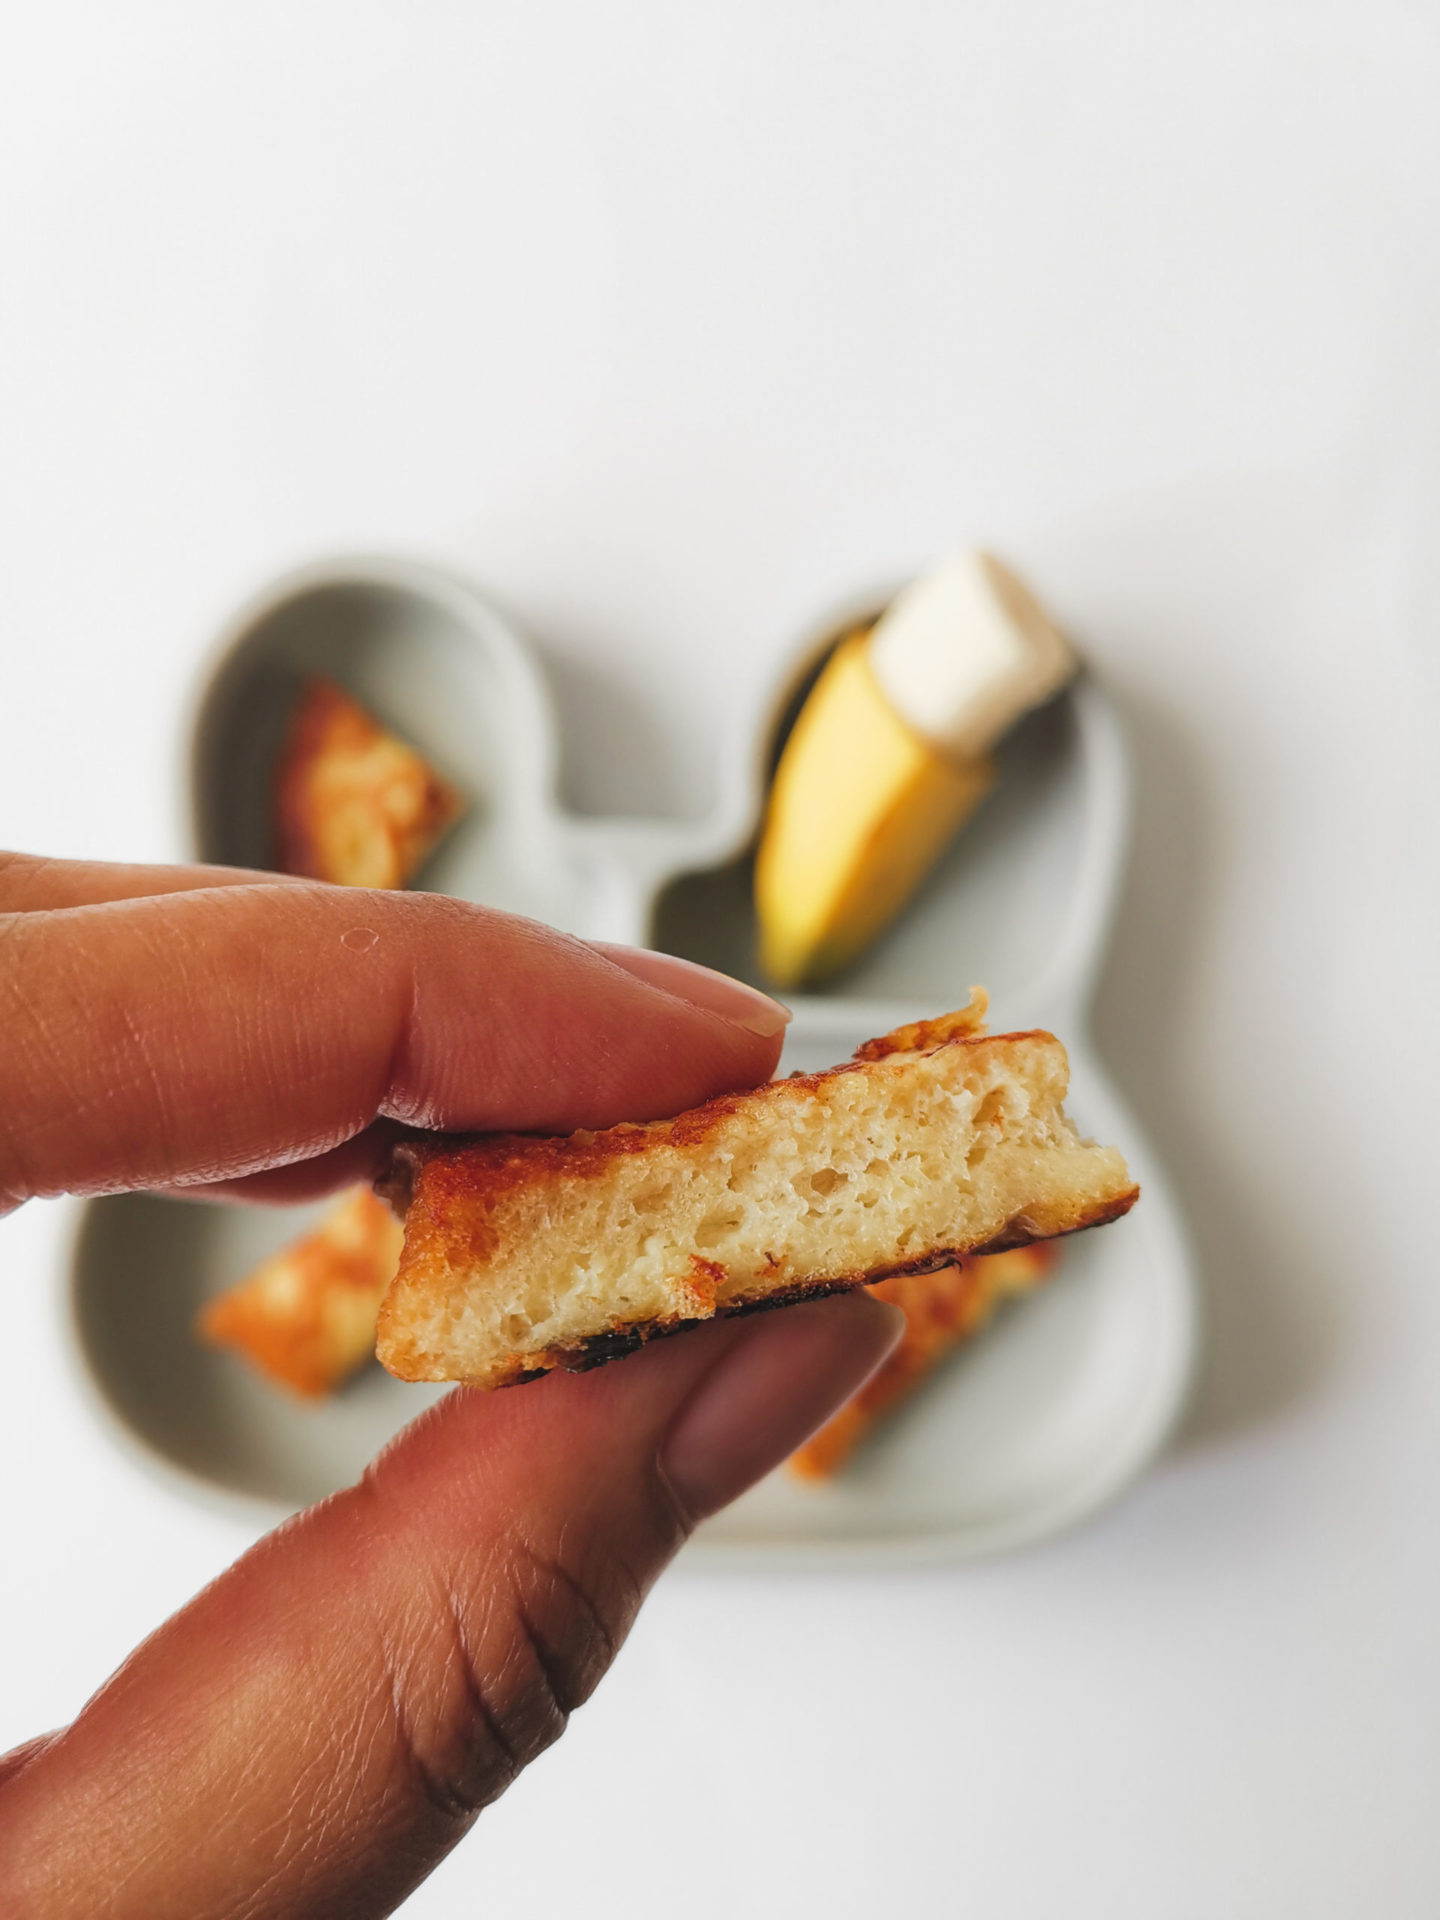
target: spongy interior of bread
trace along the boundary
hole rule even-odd
[[[1040,1234],[1073,1225],[1077,1207],[1124,1187],[1127,1177],[1119,1152],[1082,1144],[1061,1105],[1067,1076],[1064,1050],[1048,1036],[1034,1035],[897,1057],[814,1083],[778,1084],[764,1103],[722,1118],[700,1143],[655,1141],[568,1181],[520,1182],[497,1194],[482,1240],[494,1250],[482,1261],[454,1246],[418,1245],[390,1302],[387,1362],[411,1377],[500,1377],[522,1356],[577,1345],[622,1325],[698,1317],[803,1285],[857,1277],[946,1249],[964,1250],[998,1236],[1022,1212]]]

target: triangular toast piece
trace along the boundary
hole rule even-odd
[[[1051,1275],[1060,1251],[1055,1241],[1039,1241],[997,1253],[965,1255],[958,1262],[927,1273],[895,1275],[872,1285],[868,1291],[902,1310],[907,1325],[899,1345],[859,1391],[789,1459],[790,1472],[804,1480],[825,1480],[836,1474],[877,1426],[932,1373],[949,1352],[980,1334],[1004,1301],[1032,1291]]]
[[[263,1261],[250,1275],[208,1302],[197,1318],[198,1331],[209,1343],[234,1349],[268,1378],[307,1398],[324,1398],[373,1357],[376,1315],[400,1257],[401,1231],[390,1209],[365,1185],[350,1189],[313,1230]]]
[[[292,718],[275,770],[273,800],[276,866],[280,872],[342,885],[391,889],[405,886],[463,810],[462,797],[415,749],[380,724],[360,703],[333,681],[315,677],[307,685]]]

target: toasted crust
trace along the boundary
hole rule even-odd
[[[273,796],[276,866],[282,872],[343,885],[382,888],[404,887],[463,809],[460,795],[411,747],[380,725],[356,700],[331,680],[310,680],[295,712],[275,771]]]
[[[463,1379],[490,1387],[514,1384],[551,1368],[586,1369],[689,1322],[765,1308],[946,1266],[967,1253],[1012,1247],[1097,1225],[1125,1213],[1138,1195],[1118,1153],[1079,1141],[1061,1107],[1067,1073],[1064,1051],[1048,1033],[982,1035],[983,995],[965,1013],[899,1030],[840,1067],[717,1098],[672,1120],[551,1138],[510,1135],[406,1142],[398,1149],[387,1189],[407,1220],[400,1271],[381,1311],[378,1350],[384,1365],[404,1379]]]
[[[857,1063],[881,1061],[897,1054],[926,1052],[953,1041],[984,1036],[988,997],[984,989],[977,986],[971,988],[971,998],[966,1007],[950,1013],[907,1024],[862,1044],[852,1058]]]
[[[977,1336],[1004,1300],[1032,1290],[1050,1276],[1058,1262],[1059,1247],[1053,1242],[1038,1242],[998,1253],[972,1255],[923,1275],[893,1276],[870,1287],[875,1296],[902,1309],[906,1329],[897,1348],[858,1393],[789,1460],[790,1469],[799,1479],[818,1480],[833,1477],[878,1424],[929,1376],[949,1351]]]
[[[232,1349],[271,1380],[306,1398],[323,1398],[373,1356],[375,1323],[379,1306],[399,1264],[402,1233],[390,1209],[365,1186],[352,1189],[313,1231],[264,1261],[249,1276],[208,1303],[198,1318],[197,1331],[210,1343]]]

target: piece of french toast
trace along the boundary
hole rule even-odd
[[[378,1357],[399,1378],[505,1386],[558,1366],[580,1371],[684,1324],[868,1284],[892,1274],[931,1272],[970,1252],[1001,1249],[1111,1221],[1128,1210],[1139,1194],[1118,1150],[1083,1142],[1063,1110],[1069,1067],[1062,1044],[1047,1032],[984,1034],[985,996],[977,989],[966,1011],[904,1027],[861,1048],[849,1064],[716,1098],[673,1119],[554,1138],[507,1135],[402,1142],[385,1189],[406,1219],[402,1262],[379,1316]]]
[[[251,1274],[207,1303],[196,1323],[206,1341],[235,1350],[268,1378],[307,1398],[324,1398],[374,1355],[376,1313],[398,1265],[403,1231],[390,1208],[365,1185],[350,1189],[315,1229],[262,1262]]]
[[[382,726],[350,694],[329,679],[310,680],[291,719],[272,782],[276,869],[282,872],[341,885],[388,889],[404,887],[463,810],[461,797],[416,750]]]
[[[1045,1281],[1056,1266],[1060,1249],[1054,1241],[1040,1241],[998,1253],[965,1255],[959,1261],[928,1273],[898,1274],[874,1284],[868,1289],[879,1298],[902,1309],[906,1324],[900,1343],[871,1378],[789,1461],[790,1471],[802,1480],[823,1480],[834,1476],[875,1428],[932,1373],[948,1352],[979,1335],[1003,1301],[1028,1293]]]

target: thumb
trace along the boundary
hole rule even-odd
[[[787,1455],[865,1380],[899,1336],[900,1315],[860,1292],[748,1320],[717,1323],[586,1376],[555,1375],[514,1393],[453,1392],[382,1453],[363,1481],[271,1534],[140,1648],[66,1730],[17,1757],[17,1770],[0,1783],[0,1910],[11,1915],[173,1917],[371,1915],[390,1913],[529,1761],[555,1739],[609,1664],[650,1585],[697,1520],[725,1504]]]

